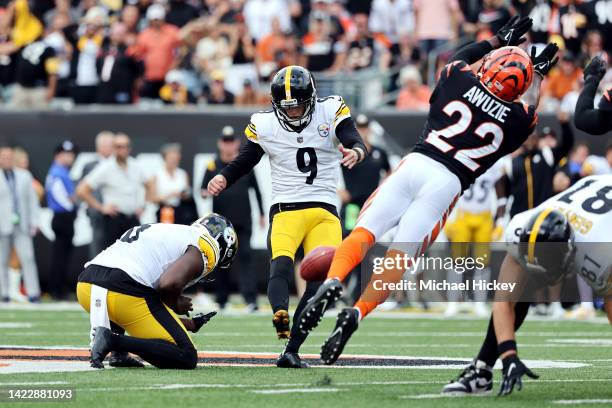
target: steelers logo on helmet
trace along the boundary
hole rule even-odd
[[[531,60],[527,53],[520,48],[515,46],[506,46],[493,51],[485,56],[478,72],[478,77],[487,90],[499,99],[508,102],[514,101],[528,89],[532,81],[533,75],[533,65]]]
[[[195,221],[192,225],[196,226],[205,230],[207,234],[214,240],[219,252],[219,256],[217,257],[215,266],[223,269],[229,267],[234,259],[238,248],[237,235],[231,222],[221,215],[214,213],[210,213]]]
[[[571,271],[575,252],[574,233],[568,221],[560,211],[552,208],[548,208],[533,215],[521,233],[519,239],[519,255],[520,259],[530,273],[532,277],[547,284],[555,284]]]
[[[316,92],[314,79],[311,73],[307,69],[300,66],[292,65],[281,69],[275,75],[271,83],[271,93],[272,105],[276,116],[280,124],[285,130],[293,132],[300,132],[309,125],[314,111],[316,99]]]

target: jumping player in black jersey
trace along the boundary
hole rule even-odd
[[[594,109],[594,100],[596,92],[600,82],[606,73],[606,64],[604,60],[598,56],[595,56],[584,70],[584,87],[578,99],[574,116],[574,123],[577,128],[593,135],[600,135],[612,130],[612,87],[608,88],[600,99],[598,109]]]
[[[342,282],[354,267],[360,263],[368,250],[384,233],[397,226],[394,242],[387,251],[387,258],[419,257],[434,242],[461,193],[500,158],[518,148],[532,132],[537,122],[536,108],[538,104],[540,82],[557,60],[555,55],[559,48],[554,44],[547,45],[538,56],[533,49],[530,57],[516,46],[526,40],[522,37],[532,25],[531,18],[512,18],[492,39],[469,45],[459,49],[444,68],[430,100],[431,107],[423,134],[411,153],[406,156],[395,171],[366,201],[358,218],[357,226],[337,250],[325,282],[305,307],[300,317],[301,330],[308,332],[316,326],[325,312],[342,293]],[[362,319],[388,297],[389,289],[384,283],[399,282],[407,267],[398,265],[388,268],[385,262],[383,271],[375,276],[353,308],[344,308],[338,316],[336,327],[322,348],[321,357],[326,364],[333,364]],[[469,66],[484,57],[478,71],[475,75]],[[531,97],[527,104],[518,99],[529,89],[526,97]]]

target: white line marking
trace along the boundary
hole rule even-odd
[[[43,385],[61,385],[70,384],[69,382],[63,381],[50,381],[46,382],[0,382],[0,387],[5,386],[24,386]]]
[[[612,403],[612,399],[580,399],[576,400],[558,400],[552,401],[553,403],[558,404],[568,405],[587,404],[608,404]]]
[[[30,328],[32,327],[32,323],[8,322],[0,322],[0,328],[5,329],[13,329]]]
[[[252,393],[257,394],[261,394],[268,395],[272,394],[305,393],[317,393],[332,392],[336,392],[341,391],[341,389],[335,388],[292,388],[294,389],[270,390],[251,390]]]
[[[560,344],[578,346],[583,345],[581,346],[589,345],[587,346],[594,345],[603,345],[607,346],[612,345],[612,339],[549,339],[545,341],[548,343],[556,343]]]

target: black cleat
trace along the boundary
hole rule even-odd
[[[352,334],[357,330],[359,322],[359,313],[357,309],[353,308],[345,308],[339,313],[334,330],[323,345],[321,349],[321,359],[325,364],[330,365],[336,362]]]
[[[306,305],[298,318],[300,331],[304,334],[308,334],[312,330],[317,327],[326,311],[333,307],[336,301],[342,296],[343,288],[341,283],[335,279],[334,279],[322,284]]]
[[[298,353],[284,351],[279,357],[276,364],[280,368],[309,368],[309,365],[303,361],[301,359]]]
[[[288,339],[290,336],[290,329],[289,325],[290,319],[287,310],[282,310],[282,309],[275,312],[273,316],[273,320],[272,321],[277,333],[278,339]]]
[[[112,341],[112,334],[111,330],[102,326],[100,326],[93,329],[94,336],[93,338],[91,350],[91,358],[90,362],[92,368],[103,369],[104,367],[103,361],[112,349],[111,343]]]
[[[113,351],[109,359],[109,365],[112,367],[135,368],[141,368],[145,365],[139,360],[135,358],[130,356],[127,352],[119,352]]]
[[[487,394],[491,393],[493,385],[492,378],[492,368],[486,365],[483,361],[478,360],[471,363],[464,369],[456,379],[443,387],[442,394],[449,395],[455,395],[459,396],[464,395]]]

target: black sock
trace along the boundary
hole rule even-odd
[[[477,359],[484,361],[488,366],[493,366],[498,356],[497,341],[492,317],[490,318],[486,336],[479,353]],[[515,331],[519,329],[527,316],[530,305],[530,302],[519,302],[515,304]]]
[[[291,330],[290,339],[286,347],[286,351],[298,353],[299,349],[308,336],[302,333],[299,327],[299,323],[297,320],[308,301],[316,292],[322,282],[307,282],[305,291],[296,309],[293,319],[293,324]]]
[[[188,347],[182,348],[172,343],[158,339],[144,339],[122,335],[113,335],[114,350],[122,352],[129,352],[137,355],[149,363],[159,368],[192,369],[196,367],[197,361],[197,351],[192,347]]]
[[[274,313],[279,310],[288,310],[289,302],[289,278],[293,271],[293,260],[286,256],[280,256],[271,261],[269,282],[267,291],[270,304]]]

